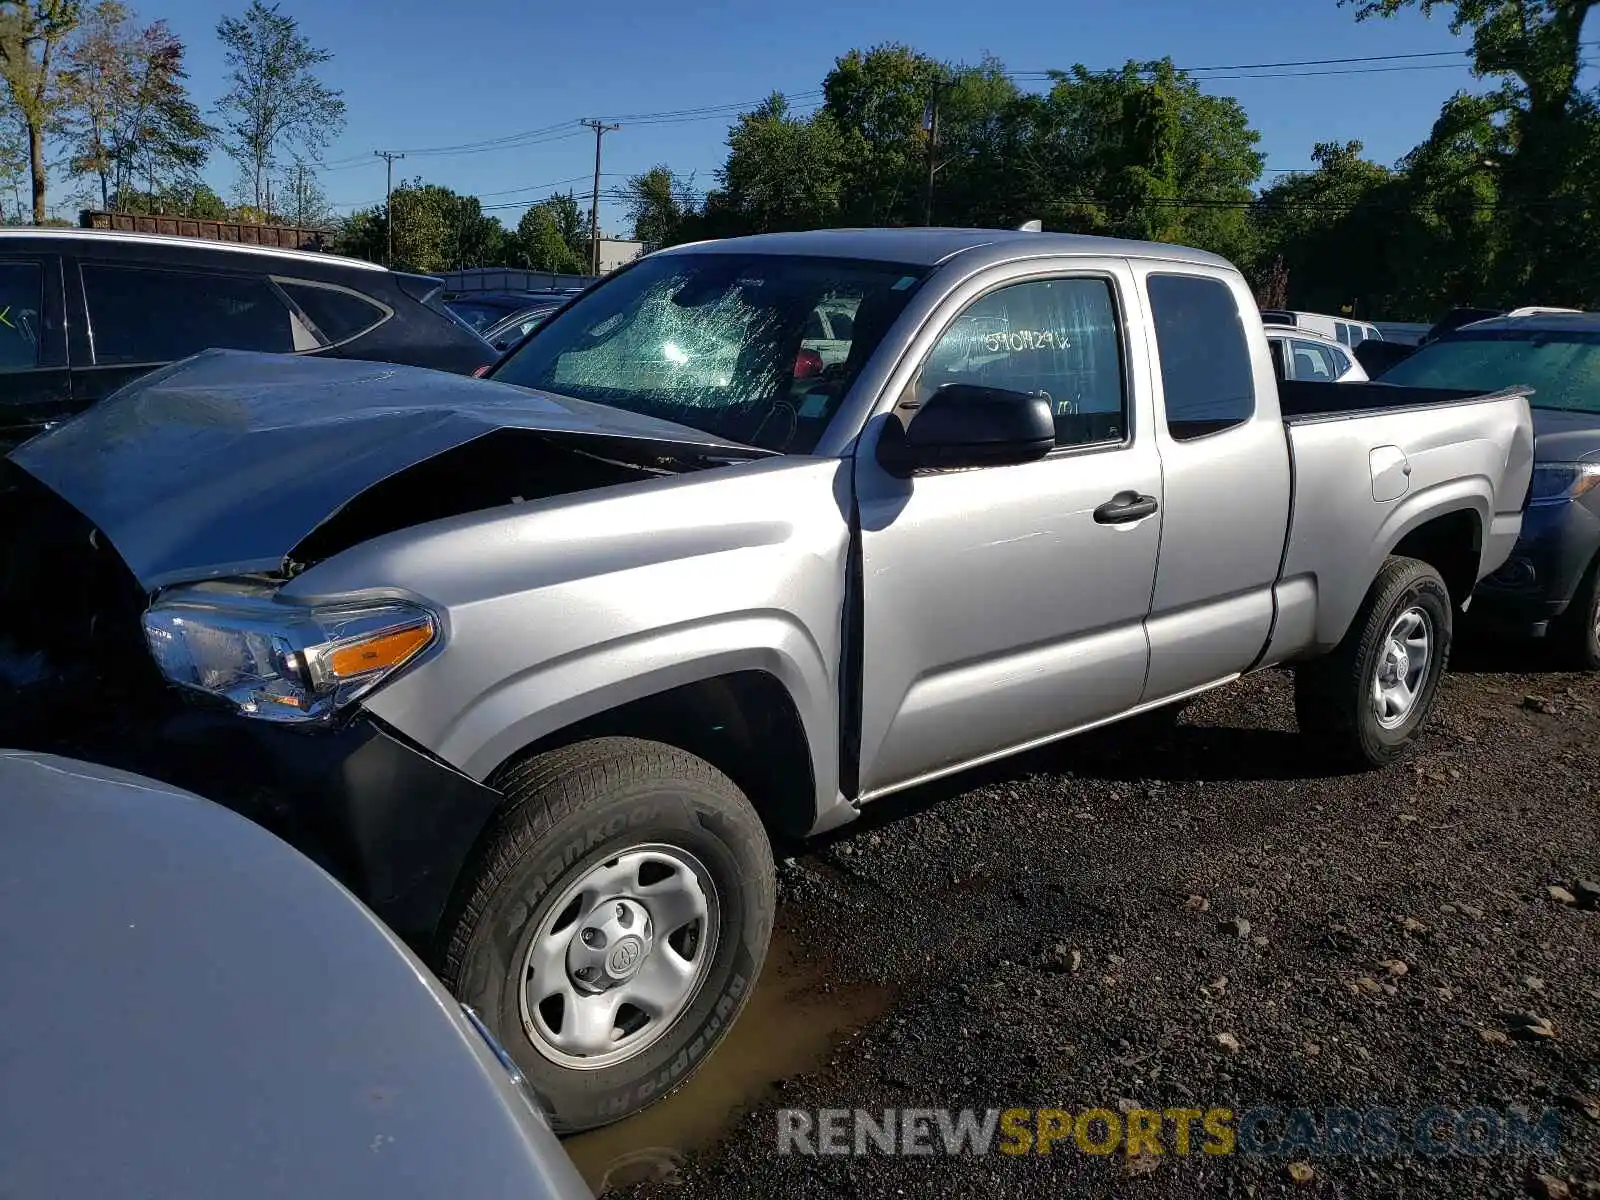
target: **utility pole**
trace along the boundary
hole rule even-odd
[[[305,168],[303,163],[296,163],[295,223],[296,227],[303,227],[305,223]]]
[[[946,80],[941,78],[933,80],[929,109],[927,171],[924,225],[932,227],[939,124],[939,103],[941,91],[949,86]]]
[[[594,173],[594,185],[591,200],[591,274],[599,276],[599,248],[598,203],[601,172],[601,145],[604,134],[621,128],[620,124],[607,125],[596,119],[585,119],[580,123],[594,130],[596,138]]]
[[[387,166],[385,217],[386,227],[386,251],[385,266],[392,266],[393,252],[392,189],[393,165],[394,161],[404,159],[405,154],[389,151],[375,151],[375,156],[385,159]]]

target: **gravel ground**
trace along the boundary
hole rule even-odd
[[[673,1177],[632,1188],[635,1197],[1030,1195],[1600,1197],[1600,913],[1577,883],[1600,878],[1600,678],[1540,670],[1537,647],[1462,647],[1435,714],[1411,759],[1382,772],[1328,777],[1294,734],[1289,677],[1276,672],[1201,699],[1171,731],[1105,730],[898,798],[781,869],[782,920],[795,942],[824,962],[830,986],[892,989],[884,1014],[840,1039],[813,1072],[781,1079]],[[1390,1107],[1409,1120],[1431,1106],[1560,1112],[1558,1154],[1294,1156],[1171,1154],[1095,1156],[1066,1143],[1047,1156],[779,1157],[775,1110],[866,1107],[1253,1108]]]

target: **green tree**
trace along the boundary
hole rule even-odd
[[[344,126],[346,107],[341,91],[324,85],[315,72],[333,57],[300,32],[297,20],[258,0],[252,0],[242,18],[224,17],[216,25],[228,69],[228,90],[216,104],[223,124],[224,146],[249,181],[255,207],[263,210],[268,177],[284,151],[293,150],[314,161]]]
[[[1193,78],[1167,60],[1128,63],[1118,70],[1091,71],[1081,65],[1057,74],[1049,94],[1038,108],[1032,141],[1040,150],[1042,172],[1032,180],[1040,191],[1037,215],[1051,227],[1191,244],[1239,260],[1252,250],[1248,209],[1265,160],[1256,148],[1259,138],[1237,100],[1205,94]]]
[[[499,219],[483,212],[481,202],[475,197],[457,195],[453,218],[455,237],[454,255],[456,268],[511,265],[509,256],[513,248],[512,239]]]
[[[841,207],[846,181],[846,143],[831,115],[826,110],[805,118],[791,117],[785,97],[775,93],[753,112],[742,115],[728,137],[728,160],[718,173],[720,187],[706,198],[702,228],[715,237],[753,232],[805,229],[840,223],[845,219]]]
[[[82,13],[81,0],[0,0],[0,73],[11,105],[25,132],[30,166],[33,221],[40,226],[46,222],[47,168],[45,157],[46,139],[59,129],[64,98],[60,84],[61,57],[68,39],[80,22]]]
[[[929,218],[928,171],[933,170],[932,218],[939,224],[1006,227],[1037,217],[1050,228],[1184,241],[1241,259],[1254,247],[1248,213],[1262,166],[1257,135],[1237,101],[1208,95],[1168,61],[1129,64],[1111,72],[1081,67],[1052,74],[1047,94],[1023,93],[995,58],[970,65],[940,63],[903,46],[888,45],[841,56],[824,83],[825,105],[811,117],[794,116],[780,94],[743,116],[729,134],[729,156],[700,214],[686,222],[679,236],[707,236],[836,225],[919,225]]]
[[[202,219],[226,219],[230,217],[230,211],[225,201],[210,187],[203,183],[190,181],[170,184],[155,192],[140,189],[130,185],[110,193],[109,207],[113,211],[146,215],[178,216]]]
[[[0,114],[0,210],[4,211],[4,224],[26,224],[27,207],[23,200],[23,193],[30,174],[29,155],[25,131],[19,121],[8,118],[15,114]]]
[[[684,232],[697,214],[697,206],[693,198],[693,178],[679,179],[667,165],[657,165],[646,172],[630,177],[624,187],[625,202],[633,229],[633,236],[650,251],[685,240]]]
[[[332,248],[335,253],[382,263],[386,250],[384,212],[382,205],[352,212],[336,224]]]
[[[901,44],[883,44],[865,51],[852,50],[840,58],[822,83],[827,127],[837,132],[836,158],[845,171],[841,217],[849,224],[884,225],[921,224],[925,197],[930,112],[936,88],[946,86],[950,72],[944,64]]]
[[[1546,303],[1575,302],[1596,295],[1600,251],[1591,232],[1598,217],[1593,170],[1600,141],[1600,112],[1595,95],[1578,89],[1584,22],[1600,0],[1339,0],[1341,5],[1354,6],[1358,20],[1390,16],[1412,7],[1429,16],[1441,9],[1448,14],[1452,32],[1472,34],[1474,71],[1499,83],[1485,96],[1458,95],[1441,118],[1449,133],[1460,125],[1461,109],[1490,123],[1473,170],[1493,172],[1505,251],[1494,256],[1488,291],[1502,297],[1535,297]]]
[[[531,270],[583,274],[588,272],[589,250],[587,221],[575,198],[569,193],[555,195],[530,206],[523,214],[508,250],[515,264]]]
[[[334,215],[326,193],[317,176],[314,164],[297,155],[280,173],[274,191],[274,207],[285,223],[300,227],[328,226],[334,224]]]
[[[1356,315],[1373,316],[1388,309],[1395,284],[1383,266],[1400,241],[1392,236],[1392,224],[1408,202],[1401,175],[1362,157],[1362,142],[1320,143],[1313,150],[1314,170],[1285,175],[1263,191],[1255,211],[1262,267],[1281,261],[1288,278],[1288,305],[1315,311],[1337,311],[1348,305]]]
[[[1398,166],[1399,204],[1383,215],[1389,238],[1384,256],[1392,278],[1390,309],[1403,318],[1430,319],[1455,304],[1522,303],[1499,283],[1505,260],[1526,258],[1529,247],[1520,244],[1501,213],[1500,180],[1489,156],[1503,132],[1493,115],[1494,101],[1459,95],[1445,104],[1427,140],[1410,152]]]
[[[161,20],[139,29],[130,10],[115,0],[102,0],[92,10],[69,51],[62,76],[65,125],[72,174],[97,177],[102,207],[109,206],[112,193],[130,194],[136,178],[148,194],[195,177],[207,159],[213,132],[186,91],[185,46]]]
[[[469,267],[511,265],[511,241],[499,219],[484,213],[476,197],[463,196],[446,187],[425,182],[419,177],[395,187],[391,200],[395,269],[433,274]],[[340,224],[333,239],[337,251],[378,262],[384,258],[388,213],[382,205],[352,214]]]

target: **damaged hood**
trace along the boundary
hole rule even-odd
[[[151,591],[175,583],[282,569],[292,549],[354,498],[393,474],[500,429],[517,429],[642,448],[645,454],[763,456],[769,453],[663,420],[484,380],[389,364],[230,351],[208,351],[137,379],[74,419],[12,451],[8,458],[82,513],[112,544],[145,589]]]

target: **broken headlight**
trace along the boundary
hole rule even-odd
[[[267,720],[297,722],[325,719],[368,692],[433,645],[440,633],[435,616],[416,605],[392,601],[324,608],[293,608],[254,594],[198,591],[152,605],[143,618],[147,642],[160,671],[172,682],[230,701],[241,714]]]

